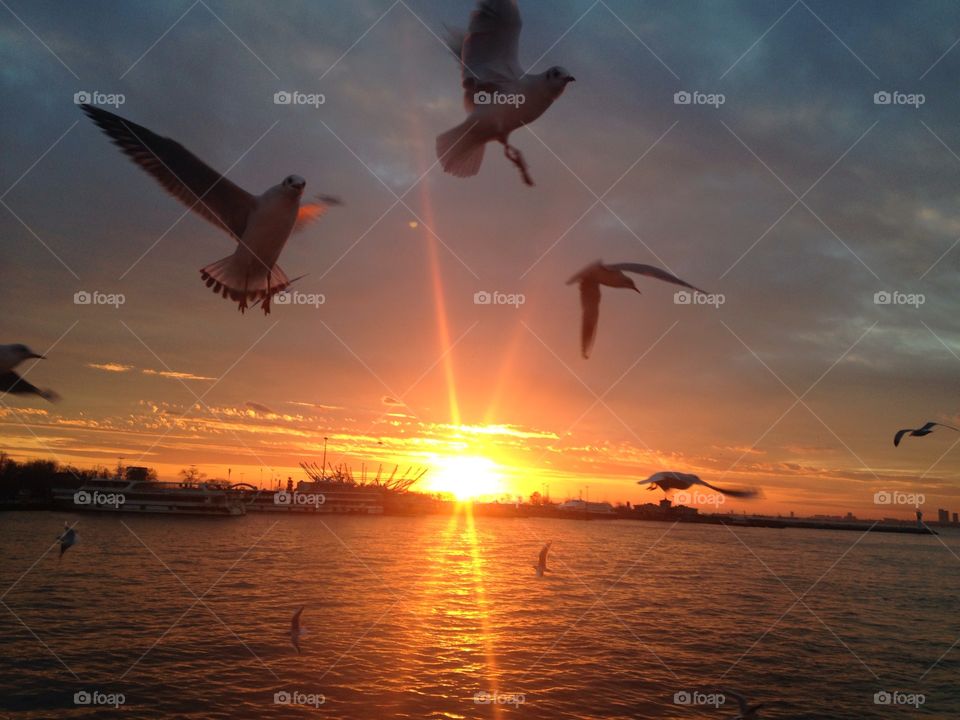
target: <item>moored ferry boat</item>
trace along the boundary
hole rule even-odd
[[[237,493],[248,512],[269,512],[323,514],[356,514],[379,515],[384,513],[383,491],[379,488],[331,479],[313,481],[301,481],[294,487],[292,480],[288,480],[286,489],[276,491],[240,484],[230,486],[232,492]]]
[[[53,488],[52,492],[54,505],[62,509],[81,511],[219,516],[240,516],[245,514],[245,506],[241,498],[224,483],[199,481],[165,482],[146,479],[134,472],[140,468],[127,468],[126,477],[100,478],[67,488]]]

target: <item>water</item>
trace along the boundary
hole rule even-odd
[[[938,538],[822,531],[755,529],[619,521],[603,522],[478,518],[275,517],[260,515],[229,519],[6,513],[0,519],[0,595],[0,714],[0,718],[101,717],[104,708],[74,705],[75,692],[123,694],[126,717],[243,718],[728,718],[735,707],[677,706],[674,693],[723,685],[745,693],[754,701],[780,701],[761,713],[762,718],[821,718],[960,717],[960,643],[960,534],[946,529]],[[80,541],[58,564],[55,550],[40,559],[66,520],[79,522]],[[874,693],[885,690],[924,695],[920,709],[875,705]],[[299,657],[288,637],[291,615],[303,603],[306,632]],[[538,580],[533,567],[543,541],[553,539],[549,575]],[[276,705],[274,694],[285,690],[316,706]],[[477,693],[498,693],[499,703],[477,704]]]

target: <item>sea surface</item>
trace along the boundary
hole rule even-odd
[[[25,512],[0,514],[0,718],[129,718],[734,718],[734,698],[719,706],[718,686],[770,703],[760,718],[960,718],[960,532],[945,529],[939,537],[830,531],[759,529],[627,521],[592,522],[470,517],[300,517],[186,518]],[[54,541],[65,521],[76,524],[81,540],[59,560]],[[302,605],[305,631],[299,656],[289,637],[291,616]],[[536,578],[533,566],[543,542],[553,540],[547,577]]]

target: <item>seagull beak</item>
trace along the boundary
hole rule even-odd
[[[38,354],[31,352],[28,356],[28,358],[46,359],[45,355]]]
[[[572,76],[568,76],[567,75],[566,80],[567,83],[576,81],[576,78]]]

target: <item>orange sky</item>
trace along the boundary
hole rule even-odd
[[[0,397],[0,448],[18,458],[53,457],[82,466],[146,463],[170,480],[186,465],[247,482],[299,476],[298,461],[319,461],[326,435],[331,459],[353,466],[428,466],[436,483],[471,471],[523,496],[548,484],[555,499],[589,492],[590,499],[648,501],[635,481],[662,469],[694,472],[712,483],[762,487],[764,498],[725,506],[740,511],[912,516],[913,508],[875,506],[877,491],[920,492],[928,518],[940,507],[960,510],[960,458],[949,430],[892,447],[893,432],[931,420],[957,422],[960,361],[956,184],[960,170],[954,79],[960,70],[960,50],[931,65],[954,41],[947,24],[895,3],[869,18],[842,6],[826,9],[844,44],[800,10],[747,51],[781,11],[767,4],[716,9],[622,3],[619,20],[601,6],[585,15],[573,3],[526,4],[522,59],[539,70],[560,63],[579,78],[539,121],[511,137],[529,163],[537,187],[525,188],[499,148],[490,147],[479,176],[466,180],[446,176],[435,166],[434,137],[463,119],[457,67],[431,29],[465,22],[473,2],[400,4],[371,29],[381,9],[360,0],[334,16],[310,5],[295,11],[233,8],[223,25],[199,6],[157,42],[179,13],[165,7],[115,7],[109,16],[71,6],[28,12],[47,46],[15,24],[0,26],[0,86],[11,100],[0,122],[5,151],[0,175],[0,306],[7,308],[1,342],[25,342],[50,359],[24,368],[31,382],[60,392],[62,404]],[[197,270],[232,250],[230,239],[181,207],[111,145],[72,102],[79,90],[124,94],[118,113],[177,140],[251,192],[261,192],[294,171],[307,179],[307,193],[339,194],[345,202],[289,241],[279,261],[301,292],[325,301],[241,314],[202,285]],[[679,305],[670,286],[642,279],[641,294],[604,291],[597,343],[590,361],[579,357],[579,297],[565,279],[597,259],[655,264],[725,298],[721,307]],[[907,67],[930,100],[921,109],[877,106],[877,77],[900,76]],[[697,88],[726,94],[721,108],[674,104],[674,93]],[[320,108],[274,105],[276,91],[324,92]],[[75,304],[79,291],[123,294],[120,307]],[[925,295],[919,307],[876,303],[883,290]],[[523,297],[516,305],[476,304],[478,292]]]

